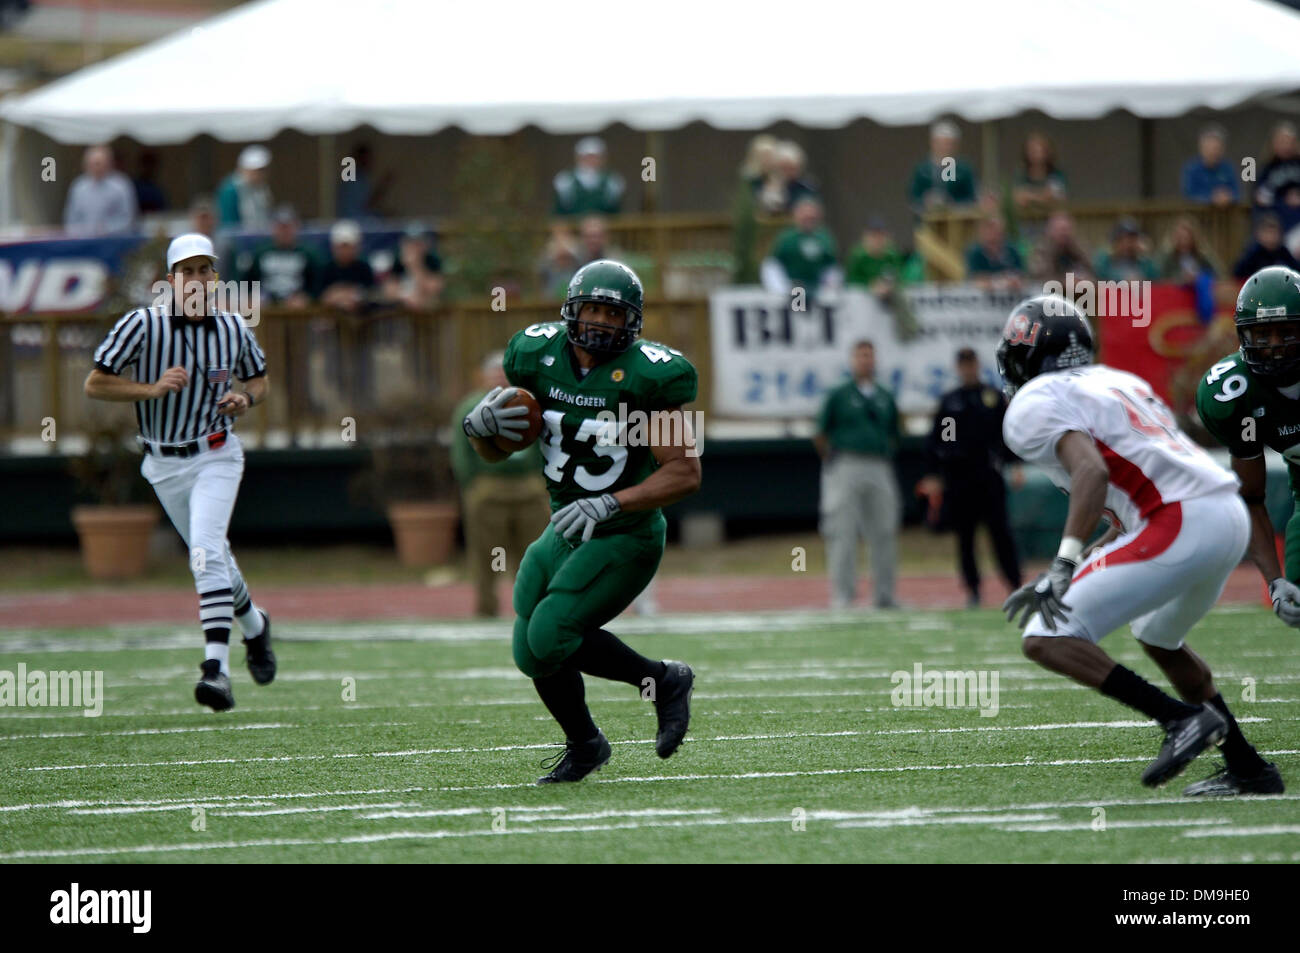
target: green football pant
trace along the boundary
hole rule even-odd
[[[513,632],[513,654],[516,665],[527,676],[534,678],[551,676],[579,646],[585,632],[599,628],[627,608],[652,579],[663,555],[666,523],[661,514],[643,528],[589,540],[574,547],[549,526],[526,550],[514,586],[513,602],[516,615]]]

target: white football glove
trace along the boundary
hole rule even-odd
[[[1300,588],[1282,576],[1269,583],[1269,593],[1275,613],[1289,626],[1300,627]]]
[[[600,496],[589,497],[573,501],[552,514],[551,522],[557,532],[566,539],[571,540],[581,531],[581,540],[584,542],[591,539],[597,524],[612,517],[620,511],[621,506],[612,495],[607,493]]]
[[[517,388],[495,387],[485,395],[463,420],[463,430],[468,436],[482,438],[500,435],[514,441],[522,441],[522,433],[527,430],[528,424],[525,418],[529,410],[526,406],[505,407],[517,392]]]
[[[1003,605],[1008,620],[1023,629],[1034,612],[1039,613],[1047,630],[1056,632],[1056,621],[1065,621],[1070,606],[1063,601],[1077,566],[1075,562],[1058,555],[1053,561],[1048,571],[1042,574],[1033,582],[1024,585],[1009,596]],[[1017,615],[1021,616],[1018,622],[1014,619]]]

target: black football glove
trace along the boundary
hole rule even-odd
[[[1022,630],[1035,612],[1040,614],[1046,627],[1051,631],[1056,631],[1056,621],[1066,621],[1067,611],[1071,607],[1063,601],[1078,563],[1058,555],[1053,561],[1048,571],[1040,575],[1034,582],[1026,584],[1012,594],[1002,605],[1009,622],[1014,622]],[[1022,615],[1016,623],[1015,616]]]

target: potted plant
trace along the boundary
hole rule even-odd
[[[158,507],[146,502],[144,483],[139,474],[140,453],[134,449],[135,423],[127,412],[91,417],[86,433],[87,445],[83,453],[70,459],[69,468],[84,492],[97,502],[74,506],[70,516],[78,534],[85,569],[90,577],[96,579],[119,579],[140,577],[147,569],[151,535],[159,519]]]
[[[444,565],[453,559],[459,516],[446,436],[435,426],[429,400],[407,398],[390,402],[357,418],[357,437],[371,452],[371,467],[357,479],[353,489],[373,505],[382,506],[388,518],[400,560],[405,566],[420,567]]]

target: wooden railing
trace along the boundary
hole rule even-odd
[[[1196,224],[1209,250],[1226,275],[1243,251],[1251,234],[1251,212],[1247,204],[1216,208],[1179,199],[1097,204],[1077,203],[1064,208],[1074,217],[1076,237],[1084,249],[1093,254],[1110,247],[1112,231],[1119,218],[1134,218],[1150,241],[1152,256],[1159,262],[1167,235],[1180,217],[1189,216]],[[967,250],[976,239],[977,224],[983,213],[973,207],[940,210],[927,214],[922,224],[926,230],[964,263]],[[1022,233],[1040,234],[1050,211],[1021,212],[1017,218]],[[962,277],[945,272],[937,277],[952,279]]]
[[[363,316],[320,310],[263,309],[254,332],[267,357],[273,396],[240,424],[240,430],[264,443],[271,434],[294,445],[316,445],[322,432],[338,432],[344,417],[359,418],[399,407],[418,407],[431,426],[445,426],[455,403],[476,386],[476,372],[486,354],[503,348],[515,332],[536,322],[559,320],[559,304],[530,300],[495,311],[489,304],[449,306],[426,312],[379,310]],[[120,314],[46,314],[0,318],[0,438],[39,450],[42,432],[52,421],[60,438],[84,432],[95,416],[113,412],[113,406],[87,400],[82,389],[96,346]],[[711,408],[708,299],[648,299],[643,336],[680,349],[700,371],[700,395],[693,409]],[[47,441],[49,452],[57,452],[56,441]]]

